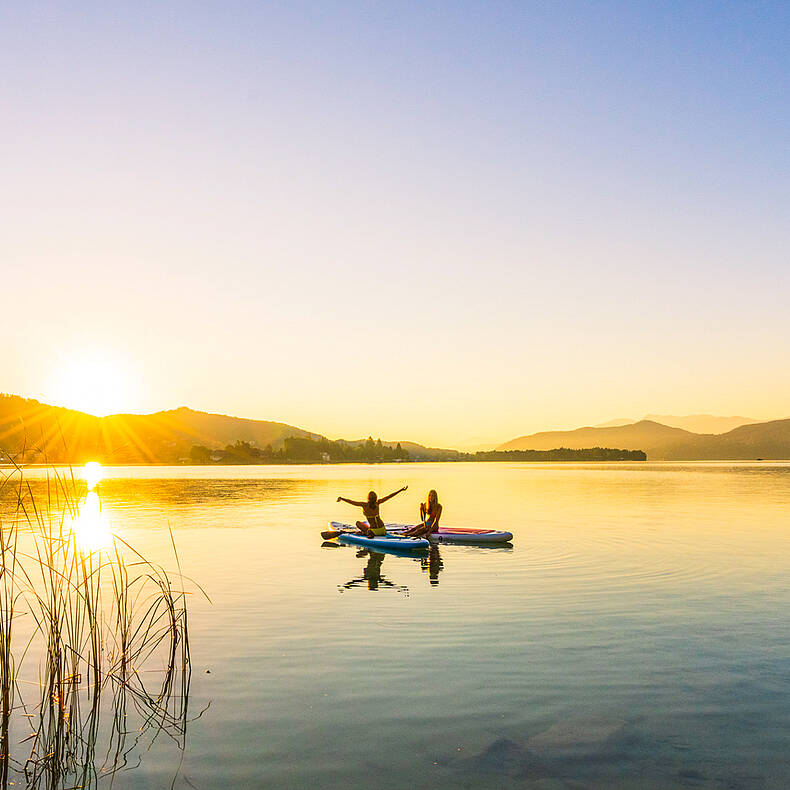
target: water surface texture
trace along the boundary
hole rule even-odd
[[[158,788],[169,786],[202,788],[547,788],[785,788],[790,786],[790,650],[787,615],[790,598],[790,464],[543,465],[490,463],[397,465],[106,469],[98,490],[103,516],[117,533],[150,556],[169,556],[169,524],[174,532],[185,571],[203,586],[213,603],[194,597],[191,614],[193,673],[191,709],[199,717],[190,724],[185,755],[166,742],[157,742],[136,767],[115,777],[115,787]],[[514,533],[513,545],[505,548],[445,546],[422,558],[369,554],[347,545],[323,546],[319,533],[330,519],[352,521],[357,513],[335,497],[363,498],[370,487],[384,495],[406,483],[410,489],[382,507],[385,520],[412,522],[429,487],[438,489],[446,525],[498,528]]]

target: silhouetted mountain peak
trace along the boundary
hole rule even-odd
[[[499,450],[512,450],[529,449],[542,450],[564,447],[575,449],[597,446],[605,446],[633,450],[640,449],[647,453],[649,460],[711,460],[790,459],[790,419],[778,420],[742,425],[723,434],[700,434],[647,419],[628,425],[613,427],[587,427],[569,431],[542,432],[520,437],[500,446]]]

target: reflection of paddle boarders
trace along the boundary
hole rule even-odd
[[[408,588],[403,585],[398,585],[385,578],[381,572],[381,567],[385,556],[383,553],[372,551],[366,549],[362,549],[355,554],[359,558],[368,557],[368,561],[363,569],[363,575],[342,585],[343,589],[350,589],[354,587],[366,586],[368,590],[375,591],[382,587],[395,589],[408,594]]]
[[[369,590],[377,590],[382,579],[381,568],[385,556],[383,553],[369,552],[368,562],[363,570],[363,577],[367,582]],[[361,551],[358,556],[362,553]]]
[[[375,491],[370,491],[366,502],[350,500],[339,495],[337,499],[338,503],[342,501],[355,506],[362,508],[363,513],[367,520],[367,523],[357,520],[356,525],[362,534],[369,537],[386,535],[387,529],[380,515],[379,507],[382,503],[407,490],[408,486],[405,486],[400,489],[386,496],[379,499]]]
[[[438,546],[435,543],[430,546],[428,558],[420,558],[421,569],[428,572],[429,583],[433,586],[439,585],[439,574],[444,568],[443,562],[440,555]]]

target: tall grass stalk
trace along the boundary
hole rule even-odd
[[[164,731],[183,747],[186,732],[191,663],[188,633],[187,594],[171,530],[171,539],[178,572],[174,575],[146,558],[117,536],[109,549],[91,550],[80,546],[75,527],[85,495],[73,475],[48,470],[43,493],[35,494],[21,466],[0,478],[0,502],[13,503],[0,527],[0,789],[4,790],[15,777],[31,788],[93,788],[100,778],[128,766],[130,753],[144,737],[153,739]],[[28,707],[20,691],[21,663],[39,656],[36,703]],[[10,736],[23,725],[29,730],[21,745],[10,744]],[[29,633],[16,635],[15,624],[23,616]],[[138,723],[130,739],[129,719]],[[99,757],[96,750],[103,741],[105,745]]]

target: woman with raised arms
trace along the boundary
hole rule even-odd
[[[408,486],[405,486],[400,489],[386,496],[379,499],[374,491],[370,491],[366,502],[350,500],[339,495],[337,499],[338,503],[342,501],[354,506],[361,507],[367,522],[357,521],[356,525],[362,534],[368,537],[379,536],[385,535],[387,531],[383,520],[381,519],[379,507],[382,503],[407,490]]]

